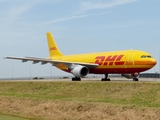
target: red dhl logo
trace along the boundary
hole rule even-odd
[[[103,66],[114,65],[124,65],[124,63],[126,62],[122,61],[121,60],[124,55],[112,55],[108,56],[107,57],[105,56],[98,56],[94,59],[97,59],[95,60],[95,64],[99,64],[99,66]]]
[[[52,47],[51,49],[50,47],[50,51],[54,50],[58,50],[57,49],[56,47]]]

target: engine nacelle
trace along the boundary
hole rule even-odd
[[[72,74],[76,77],[85,77],[89,72],[88,68],[84,66],[78,65],[74,67],[71,71]]]
[[[128,78],[128,79],[137,78],[139,77],[139,73],[136,73],[132,74],[121,74],[122,76]]]

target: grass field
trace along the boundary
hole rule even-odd
[[[0,115],[0,120],[30,120],[28,119],[20,118],[12,116]]]
[[[83,81],[79,82],[73,82],[69,81],[65,82],[8,82],[0,82],[0,114],[4,114],[9,115],[38,120],[52,120],[56,119],[73,120],[95,119],[93,120],[111,119],[120,120],[118,119],[127,120],[140,120],[138,119],[145,120],[160,120],[160,83],[138,82],[92,82]]]

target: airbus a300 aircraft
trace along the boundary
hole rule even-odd
[[[72,73],[75,77],[72,78],[73,81],[79,81],[90,73],[95,74],[105,74],[105,78],[102,78],[102,81],[110,81],[110,78],[108,78],[108,74],[120,74],[125,77],[127,78],[131,78],[135,81],[138,81],[139,73],[147,70],[151,68],[156,65],[156,61],[149,53],[137,50],[126,50],[122,51],[104,52],[86,54],[66,55],[66,56],[61,53],[57,46],[51,33],[47,32],[48,48],[50,56],[49,58],[44,58],[28,57],[22,58],[24,57],[6,57],[6,59],[11,59],[22,60],[22,62],[33,61],[33,64],[41,62],[41,64],[51,63],[54,66],[66,72]]]

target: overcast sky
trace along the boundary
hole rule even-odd
[[[108,51],[120,50],[129,49],[135,49],[142,50],[148,52],[157,59],[158,63],[155,67],[148,72],[159,72],[160,36],[160,0],[0,0],[0,58],[0,78],[9,77],[28,77],[57,75],[66,74],[48,64],[46,65],[27,63],[21,63],[21,61],[11,60],[4,60],[3,57],[8,56],[12,56],[23,57],[28,56],[41,57],[45,58],[49,56],[47,44],[46,39],[46,32],[51,31],[62,53],[66,55],[70,54],[81,53],[86,53]]]

